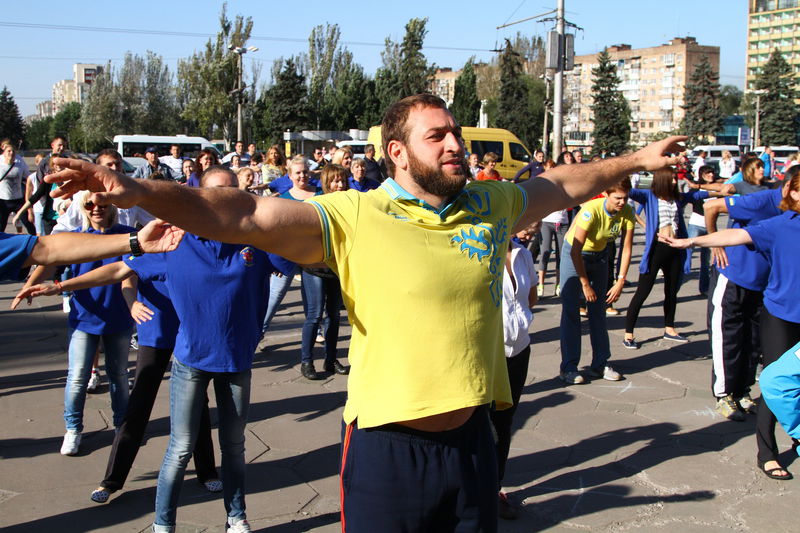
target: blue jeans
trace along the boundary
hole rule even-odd
[[[560,323],[561,372],[572,372],[577,371],[581,350],[581,325],[579,311],[579,302],[583,293],[580,282],[571,257],[571,245],[565,241],[563,246],[560,265],[561,269],[561,291],[562,311]],[[590,329],[590,337],[593,354],[591,367],[601,373],[610,356],[610,349],[606,321],[606,298],[608,269],[606,249],[601,252],[583,252],[582,256],[588,279],[597,296],[596,302],[587,302],[587,310]]]
[[[699,293],[707,293],[709,288],[710,276],[709,266],[710,262],[710,249],[704,247],[700,249]],[[689,238],[694,238],[708,234],[705,228],[691,224],[689,224],[687,229]],[[688,252],[693,255],[693,250],[691,247]]]
[[[300,267],[296,267],[289,275],[277,275],[273,273],[270,278],[270,291],[267,310],[263,323],[262,330],[262,335],[267,331],[272,320],[277,311],[278,307],[281,303],[289,289],[294,276],[298,271]]]
[[[224,503],[229,518],[245,519],[245,431],[250,399],[251,371],[228,373],[207,372],[184,365],[177,360],[173,360],[170,384],[170,441],[159,473],[156,496],[155,525],[160,526],[174,527],[180,491],[186,467],[191,456],[198,436],[202,411],[209,382],[213,380],[217,403]]]
[[[121,425],[127,409],[129,393],[127,366],[131,333],[130,330],[112,334],[96,335],[77,330],[71,330],[68,352],[69,362],[64,404],[64,419],[67,430],[83,431],[83,415],[88,381],[91,374],[93,359],[101,339],[104,343],[106,372],[109,382],[109,389],[113,414],[113,423],[116,428]]]
[[[322,322],[323,316],[323,310],[327,313],[329,321],[324,333],[325,341],[326,362],[331,363],[336,359],[342,297],[338,278],[324,278],[302,271],[302,299],[305,316],[305,320],[302,331],[301,350],[301,363],[312,363],[312,352],[317,332]]]

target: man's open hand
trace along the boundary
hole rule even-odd
[[[644,170],[652,171],[661,169],[678,163],[680,158],[677,154],[686,150],[685,146],[679,143],[684,142],[689,138],[685,136],[671,136],[662,140],[650,144],[633,154],[637,157],[639,166]]]
[[[171,225],[160,219],[157,219],[150,222],[138,231],[139,244],[145,253],[153,253],[168,252],[176,249],[180,243],[185,233],[183,230]]]
[[[59,157],[53,159],[53,164],[63,169],[55,173],[45,176],[44,181],[50,183],[58,183],[59,187],[50,193],[53,198],[69,198],[76,193],[82,190],[87,190],[93,193],[89,199],[96,204],[101,205],[113,204],[121,208],[128,208],[138,204],[142,195],[141,187],[136,180],[105,167],[77,159]]]

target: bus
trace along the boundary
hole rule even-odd
[[[211,149],[220,154],[216,146],[203,137],[193,137],[184,135],[168,136],[136,135],[116,135],[113,140],[117,150],[123,157],[143,157],[145,152],[148,148],[153,147],[158,151],[159,156],[169,155],[171,146],[176,144],[180,146],[183,156],[195,159],[201,149]]]

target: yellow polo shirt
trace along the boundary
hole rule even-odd
[[[587,231],[585,242],[582,250],[588,252],[599,252],[605,250],[608,239],[615,239],[620,235],[622,227],[628,231],[634,228],[635,220],[632,208],[627,204],[617,213],[612,216],[606,210],[604,205],[606,197],[591,200],[583,204],[565,237],[568,243],[572,245],[576,226],[583,228]]]
[[[344,300],[353,329],[349,354],[351,369],[344,418],[348,424],[357,418],[361,428],[430,416],[496,401],[500,408],[510,405],[511,399],[504,353],[501,304],[504,261],[511,231],[527,205],[524,190],[510,183],[471,182],[451,203],[438,210],[411,195],[390,178],[378,189],[364,193],[353,190],[316,197],[307,201],[316,207],[322,224],[325,261],[340,277]]]

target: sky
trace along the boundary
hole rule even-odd
[[[148,49],[162,55],[175,73],[177,61],[202,48],[209,37],[173,35],[168,33],[217,34],[221,3],[204,0],[139,0],[135,2],[80,0],[70,3],[32,0],[27,2],[7,2],[0,24],[0,84],[7,86],[24,116],[35,113],[35,104],[50,97],[53,83],[72,77],[72,63],[119,63],[126,52],[143,55]],[[281,2],[250,0],[229,0],[228,18],[240,14],[254,18],[252,45],[260,49],[244,57],[247,71],[255,64],[262,66],[261,82],[267,81],[273,60],[307,51],[307,39],[313,27],[320,24],[339,24],[342,42],[370,75],[380,66],[384,39],[402,40],[405,24],[411,17],[428,17],[424,54],[439,67],[461,68],[471,56],[487,61],[495,55],[491,50],[501,47],[505,38],[512,38],[516,33],[543,36],[553,27],[553,22],[533,20],[498,30],[498,26],[554,10],[555,0],[432,1],[368,2],[361,4],[325,1]],[[700,44],[721,47],[720,83],[744,87],[747,11],[747,0],[673,0],[663,3],[644,0],[565,0],[566,20],[576,25],[575,54],[598,53],[604,46],[625,43],[637,48],[657,46],[676,36],[694,36]],[[151,31],[155,35],[126,32],[93,31],[98,28]],[[62,26],[81,27],[77,31]]]

